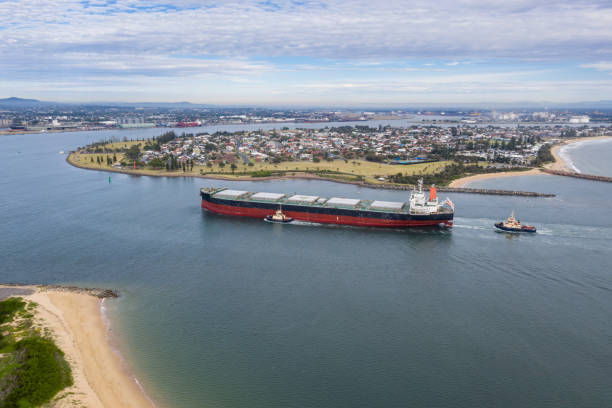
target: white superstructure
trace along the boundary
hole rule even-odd
[[[409,210],[410,214],[433,214],[438,212],[440,205],[437,196],[435,186],[431,187],[429,196],[428,198],[423,190],[423,180],[420,178],[418,185],[418,190],[413,190],[411,193]],[[452,207],[453,203],[448,199],[444,202],[447,203]]]

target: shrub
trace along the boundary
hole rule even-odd
[[[10,298],[0,302],[0,324],[8,322],[12,320],[14,315],[17,311],[24,310],[26,303],[20,298]]]
[[[66,387],[72,385],[73,381],[70,368],[64,357],[63,352],[49,339],[38,337],[31,337],[19,341],[16,345],[18,367],[11,376],[10,390],[2,402],[3,407],[13,407],[17,408],[37,406],[49,401],[61,390]]]
[[[260,171],[255,171],[250,173],[251,176],[254,177],[268,177],[273,175],[273,172],[268,170],[258,170]]]

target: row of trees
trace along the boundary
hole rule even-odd
[[[419,179],[423,179],[424,184],[434,184],[443,185],[453,180],[464,176],[469,173],[470,174],[492,173],[496,172],[507,171],[507,168],[482,167],[474,164],[470,165],[466,165],[461,163],[453,163],[446,166],[440,171],[438,173],[428,174],[419,174],[411,175],[399,173],[388,176],[388,180],[394,183],[407,184],[417,184]],[[523,170],[519,168],[515,170]]]
[[[154,169],[162,169],[164,168],[168,171],[172,171],[181,170],[185,173],[188,169],[192,172],[195,164],[194,161],[190,159],[185,162],[180,163],[175,156],[165,156],[162,158],[155,158],[150,161],[147,165]]]
[[[553,155],[552,154],[551,149],[551,145],[549,144],[545,144],[540,148],[536,157],[533,163],[536,166],[540,166],[546,163],[549,163],[554,161],[555,160]]]
[[[115,154],[113,154],[112,158],[109,156],[95,156],[97,160],[95,160],[97,164],[101,164],[106,163],[106,165],[110,166],[117,161],[117,158]],[[95,162],[94,161],[94,157],[92,155],[90,158],[91,163]]]

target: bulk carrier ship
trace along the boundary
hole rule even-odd
[[[317,223],[338,224],[359,226],[397,228],[414,227],[451,227],[453,223],[454,205],[448,198],[440,204],[433,185],[427,198],[420,181],[417,189],[412,191],[409,202],[376,201],[335,197],[327,198],[311,195],[252,192],[222,188],[202,188],[200,194],[202,199],[201,206],[210,212],[229,215],[243,216],[263,219],[281,209],[284,214],[296,220]]]

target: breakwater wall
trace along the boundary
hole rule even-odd
[[[534,197],[554,197],[557,195],[550,193],[544,193],[524,191],[507,190],[489,189],[463,188],[455,187],[457,188],[449,187],[438,187],[437,190],[443,192],[466,193],[474,194],[497,195],[517,196]]]
[[[464,188],[462,187],[436,187],[438,192],[465,193],[473,194],[496,195],[519,196],[532,197],[555,197],[555,194],[523,191],[492,189]],[[353,183],[351,184],[361,185],[365,187],[372,188],[399,190],[413,190],[414,186],[410,185],[382,184]]]
[[[590,180],[594,181],[607,182],[612,182],[612,177],[601,176],[585,174],[573,172],[564,171],[548,169],[540,169],[542,171],[549,174],[561,176],[578,178]]]

